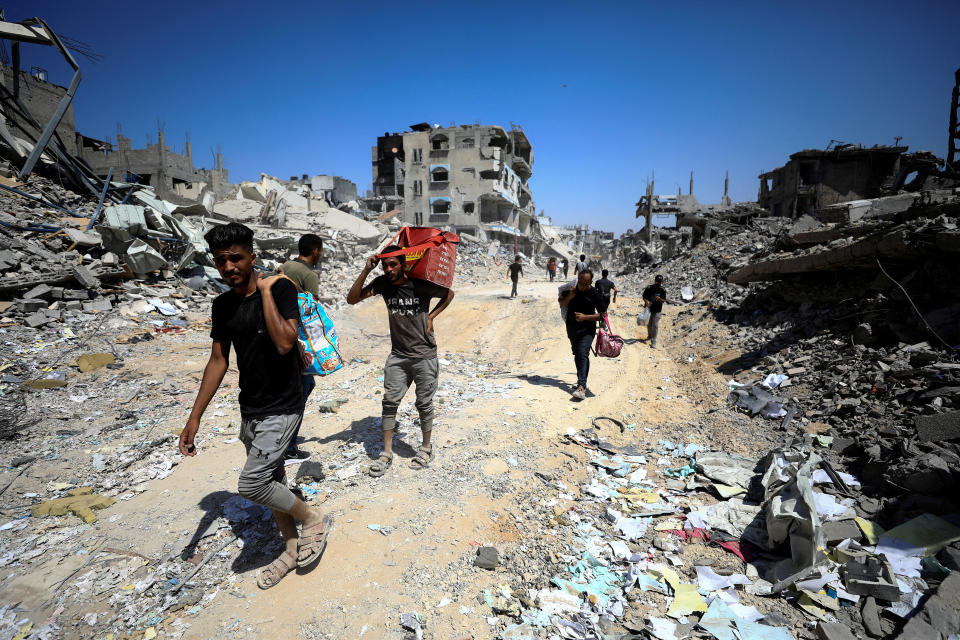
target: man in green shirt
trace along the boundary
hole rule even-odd
[[[322,238],[314,234],[304,234],[299,240],[298,245],[299,257],[284,263],[277,271],[292,280],[300,292],[311,293],[315,299],[319,299],[319,280],[315,268],[320,262],[322,255]],[[307,452],[297,448],[297,440],[300,427],[299,424],[284,456],[286,461],[299,461],[308,459],[311,455]],[[312,375],[301,375],[304,406],[315,385],[315,381]]]

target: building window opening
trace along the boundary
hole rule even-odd
[[[447,166],[443,165],[437,165],[431,169],[431,182],[449,182],[449,170]]]
[[[450,203],[449,199],[443,198],[437,198],[431,202],[431,212],[434,214],[445,214],[449,213],[450,207]]]
[[[473,214],[475,211],[475,202],[465,202],[463,205],[463,212],[467,214]]]
[[[445,150],[449,149],[449,140],[447,136],[443,134],[439,134],[432,137],[431,140],[431,148],[434,150]]]
[[[472,137],[464,137],[459,142],[458,147],[465,149],[474,148],[475,144],[475,139]]]
[[[418,196],[422,195],[422,180],[415,180],[413,184],[413,192],[414,196]]]
[[[421,163],[422,161],[422,149],[418,148],[414,149],[413,150],[413,162],[416,163]]]

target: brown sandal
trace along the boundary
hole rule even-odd
[[[330,514],[325,514],[320,523],[308,527],[304,527],[298,540],[297,553],[297,567],[302,568],[310,566],[318,560],[323,553],[327,543],[327,538],[332,528],[333,518]],[[300,557],[305,551],[308,555],[305,557]]]
[[[427,467],[434,457],[432,444],[427,446],[421,446],[409,464],[410,467],[416,469],[422,469]]]
[[[261,589],[268,589],[277,584],[283,577],[296,568],[296,557],[292,557],[290,561],[286,560],[292,555],[285,551],[281,555],[266,567],[262,569],[258,572],[257,583]]]
[[[377,460],[372,463],[368,470],[368,474],[372,477],[379,477],[383,476],[392,464],[393,460],[393,454],[381,453]]]

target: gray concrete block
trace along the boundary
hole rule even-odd
[[[83,311],[83,303],[79,301],[69,301],[64,304],[64,309],[68,311]]]
[[[843,521],[833,521],[823,523],[822,528],[827,543],[832,545],[849,538],[855,541],[859,541],[862,537],[862,532],[853,520],[847,520]]]
[[[918,616],[915,616],[909,620],[897,637],[897,640],[942,640],[943,636],[939,632]]]
[[[23,295],[24,299],[39,299],[48,296],[53,291],[51,286],[44,284],[39,284]]]
[[[43,312],[39,311],[28,316],[24,319],[24,324],[31,328],[38,328],[51,320]]]
[[[960,610],[952,606],[943,598],[938,594],[936,594],[928,599],[923,608],[923,618],[934,628],[944,636],[949,636],[960,631]]]
[[[80,265],[76,265],[73,268],[74,279],[84,287],[91,289],[99,288],[100,283],[90,270],[85,267]]]
[[[816,628],[817,636],[820,640],[857,640],[856,636],[852,633],[848,627],[842,624],[834,623],[827,623],[819,621]]]
[[[924,416],[918,416],[915,420],[918,438],[924,441],[931,441],[938,442],[960,438],[960,410],[946,413]]]
[[[861,616],[862,622],[867,633],[872,637],[879,638],[885,635],[881,624],[879,607],[877,606],[876,601],[873,597],[865,597],[861,611]]]
[[[48,304],[46,301],[38,299],[20,300],[20,308],[25,313],[32,313],[47,308]]]
[[[936,557],[942,565],[954,571],[960,571],[960,550],[948,546],[941,550]]]
[[[112,308],[110,301],[105,298],[98,298],[92,301],[83,303],[83,310],[88,313],[99,312],[109,312]]]
[[[90,296],[86,290],[69,289],[65,289],[63,293],[63,300],[88,300]]]
[[[937,591],[937,595],[944,599],[948,603],[955,608],[960,609],[960,572],[954,571],[942,582]]]

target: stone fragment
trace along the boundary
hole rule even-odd
[[[31,512],[33,517],[56,516],[66,515],[68,513],[72,513],[88,524],[97,521],[97,516],[93,513],[94,509],[103,509],[113,504],[115,500],[109,497],[105,497],[92,493],[92,486],[70,490],[67,497],[45,501],[34,506]]]
[[[848,627],[842,624],[834,623],[828,623],[821,621],[816,626],[817,637],[821,640],[856,640],[856,636],[850,631]]]
[[[73,273],[75,280],[87,289],[94,289],[98,288],[100,284],[98,280],[89,269],[81,265],[75,265],[73,268]]]
[[[117,358],[111,353],[91,353],[80,356],[77,361],[78,368],[85,373],[90,372],[115,362]]]
[[[22,296],[26,299],[35,299],[42,298],[51,294],[52,288],[48,285],[44,284],[40,284],[35,287],[26,293]]]
[[[82,305],[84,311],[89,313],[102,312],[107,312],[113,309],[109,300],[105,298],[98,298],[89,302],[84,302]]]
[[[953,412],[916,417],[915,422],[918,439],[929,442],[940,442],[960,438],[960,411],[951,411]]]
[[[473,565],[477,567],[489,570],[493,570],[500,564],[498,551],[495,547],[486,546],[478,548],[476,556],[473,561]]]
[[[884,636],[884,632],[881,624],[879,607],[877,606],[875,598],[871,597],[865,597],[861,611],[861,618],[866,631],[872,637],[879,638]]]
[[[31,328],[36,328],[41,326],[50,321],[46,314],[40,311],[32,314],[24,319],[24,324]]]
[[[942,635],[919,616],[913,616],[907,623],[897,637],[897,640],[942,640]]]
[[[953,571],[960,571],[960,550],[949,546],[944,548],[937,554],[937,558],[942,565]]]
[[[862,532],[853,520],[845,520],[843,521],[829,521],[822,524],[822,529],[826,542],[831,545],[836,544],[848,538],[858,542],[862,537]]]

